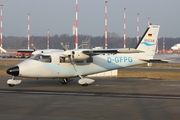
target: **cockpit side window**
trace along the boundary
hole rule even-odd
[[[29,59],[37,60],[38,61],[50,63],[51,61],[51,56],[49,55],[43,55],[40,54],[33,56]]]

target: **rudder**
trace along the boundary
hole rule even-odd
[[[142,37],[139,43],[137,44],[136,49],[139,50],[143,51],[147,54],[146,55],[150,56],[154,56],[154,53],[155,55],[158,39],[158,35],[160,27],[160,25],[149,25]]]

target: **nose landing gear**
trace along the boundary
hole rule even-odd
[[[13,75],[11,80],[10,78],[7,82],[7,84],[10,86],[8,87],[12,87],[16,85],[21,83],[21,80],[14,80],[14,76]]]

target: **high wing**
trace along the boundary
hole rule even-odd
[[[139,50],[131,48],[127,48],[129,49],[103,49],[99,50],[89,49],[83,49],[67,50],[62,53],[62,54],[67,57],[71,58],[73,60],[82,60],[87,59],[92,56],[105,54],[110,54],[125,53],[123,54],[127,53],[125,54],[134,53],[138,53],[142,52],[143,53],[144,51]]]
[[[126,54],[130,53],[128,54],[133,53],[143,53],[144,51],[139,50],[132,48],[126,48],[122,49],[109,49],[95,50],[83,50],[82,53],[83,53],[90,56],[102,54],[117,54],[117,53],[121,54],[125,53]],[[156,58],[157,59],[154,58],[150,59],[146,58],[148,59],[140,59],[140,60],[150,63],[167,63],[172,62],[172,61],[160,59]]]
[[[105,54],[109,54],[124,53],[138,53],[143,52],[143,51],[132,48],[127,48],[123,49],[108,49],[94,50],[93,49],[87,50],[83,50],[82,53],[92,56],[92,55]]]

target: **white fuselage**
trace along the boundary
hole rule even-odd
[[[79,75],[83,76],[91,74],[120,68],[145,63],[144,61],[139,60],[137,54],[128,54],[102,55],[92,56],[92,58],[86,60],[76,61],[73,63],[69,62],[65,63],[60,62],[60,56],[62,56],[62,54],[57,55],[53,54],[51,56],[51,62],[49,62],[49,63],[31,59],[31,58],[26,60],[18,65],[19,67],[19,76],[25,77],[42,78],[62,78],[75,77]],[[87,60],[90,60],[88,63]],[[30,65],[32,66],[27,66]]]

